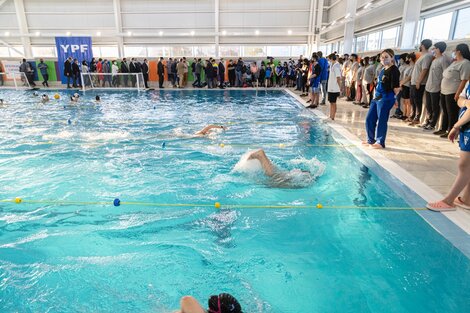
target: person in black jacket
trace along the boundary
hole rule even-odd
[[[218,68],[219,82],[219,88],[224,89],[225,75],[225,70],[224,61],[222,57],[219,62]]]
[[[160,57],[159,61],[157,65],[157,71],[159,83],[159,88],[165,88],[163,87],[164,81],[164,70],[163,57]]]
[[[204,69],[205,71],[205,75],[206,81],[208,88],[209,89],[213,88],[213,82],[214,72],[212,64],[209,60],[207,62],[206,60],[206,65]]]
[[[75,88],[77,88],[77,81],[80,87],[81,87],[80,76],[80,68],[77,59],[73,59],[72,68],[73,86]]]
[[[136,73],[135,58],[131,58],[131,60],[129,66],[129,72],[134,74]],[[135,87],[136,85],[136,77],[133,75],[131,75],[131,81],[132,87]]]
[[[121,63],[121,73],[129,73],[129,68],[127,63],[127,59],[125,58],[124,57]],[[128,87],[128,75],[123,75],[123,85],[124,87]]]
[[[67,78],[67,88],[71,88],[70,84],[70,80],[72,77],[72,57],[68,57],[66,61],[64,63],[64,74]]]
[[[392,49],[385,49],[380,56],[381,63],[384,66],[378,77],[374,100],[371,103],[366,119],[367,140],[362,143],[368,145],[376,149],[381,149],[385,148],[385,142],[387,130],[387,123],[390,115],[390,111],[396,102],[396,96],[400,90],[400,73],[397,67],[394,63],[394,53]]]
[[[147,89],[149,88],[148,84],[149,74],[149,69],[147,61],[147,59],[144,59],[143,62],[142,66],[142,70],[144,81],[145,88]]]

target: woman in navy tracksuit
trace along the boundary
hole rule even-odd
[[[390,111],[396,102],[396,95],[400,91],[399,86],[399,81],[400,73],[396,65],[393,64],[394,52],[390,49],[386,49],[381,54],[381,62],[384,67],[381,71],[378,77],[378,83],[376,88],[374,100],[372,100],[366,119],[367,141],[363,142],[363,144],[371,145],[371,147],[378,149],[385,148],[385,142],[387,130],[387,123],[390,115]]]

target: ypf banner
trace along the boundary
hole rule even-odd
[[[65,77],[64,72],[64,63],[68,57],[72,56],[71,57],[78,60],[80,67],[83,60],[87,61],[88,64],[93,57],[92,52],[92,41],[91,37],[55,37],[58,59],[59,70],[61,78],[63,84],[67,83],[66,75]]]

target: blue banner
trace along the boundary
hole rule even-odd
[[[64,63],[68,57],[71,57],[78,60],[80,67],[83,60],[90,62],[93,56],[92,49],[92,37],[55,37],[58,59],[59,71],[61,79],[62,84],[67,84],[67,78],[64,74]]]

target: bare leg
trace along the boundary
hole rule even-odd
[[[269,176],[273,176],[274,172],[274,166],[268,158],[265,153],[264,150],[260,149],[251,153],[248,159],[257,159],[261,164],[266,175]]]
[[[180,302],[181,308],[180,310],[175,312],[176,313],[206,313],[206,312],[201,306],[195,298],[190,296],[186,296],[182,297]]]
[[[451,189],[447,195],[442,201],[449,205],[453,206],[453,203],[455,199],[465,187],[465,193],[462,200],[466,203],[470,202],[470,197],[468,185],[470,184],[470,152],[460,151],[460,158],[458,167],[459,171],[456,180],[455,180]]]
[[[330,103],[330,119],[333,120],[335,119],[336,109],[336,103]]]

